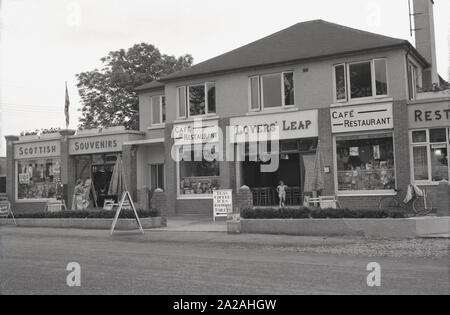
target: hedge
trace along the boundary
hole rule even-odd
[[[90,219],[110,219],[114,218],[116,211],[97,210],[91,210],[89,211],[65,211],[52,213],[50,212],[24,213],[14,214],[15,218],[20,219],[20,218],[37,219]],[[156,210],[137,210],[139,218],[158,217],[158,211]],[[122,210],[119,218],[126,219],[131,219],[135,218],[134,212],[131,210]]]
[[[287,209],[271,208],[248,208],[241,211],[241,217],[245,219],[311,219],[309,218],[318,219],[327,219],[356,218],[374,218],[378,219],[385,218],[405,218],[406,214],[398,211],[376,210],[361,210],[339,209],[313,209],[305,207],[301,207],[296,209],[292,208]]]

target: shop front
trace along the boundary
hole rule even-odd
[[[397,181],[396,173],[394,128],[393,107],[392,103],[348,106],[335,106],[330,109],[332,134],[333,133],[335,181],[335,187],[336,193],[345,205],[345,198],[364,197],[367,204],[371,200],[370,196],[375,196],[391,195],[396,193]],[[369,206],[375,207],[376,203]]]
[[[77,135],[69,137],[68,144],[69,163],[70,167],[69,198],[70,206],[76,181],[81,179],[84,182],[88,181],[93,186],[89,198],[91,207],[103,207],[105,200],[112,200],[117,201],[119,196],[109,194],[109,189],[113,172],[118,156],[121,155],[124,162],[124,167],[128,175],[129,189],[131,190],[136,186],[131,184],[136,180],[131,178],[133,171],[136,167],[133,156],[123,156],[133,154],[132,149],[129,153],[124,153],[124,144],[129,141],[135,140],[141,137],[140,133],[131,131],[127,131],[122,128],[117,128],[109,131],[94,130],[90,130],[78,132]],[[136,195],[133,190],[132,194]]]
[[[450,99],[439,100],[420,102],[414,102],[408,105],[409,137],[410,161],[412,182],[428,190],[430,196],[435,200],[437,187],[441,181],[449,181],[450,173],[448,154],[450,147]]]
[[[61,177],[61,139],[58,137],[53,139],[36,139],[30,140],[17,138],[16,141],[8,143],[10,150],[8,155],[8,159],[14,167],[10,170],[11,178],[7,183],[8,198],[16,211],[41,211],[45,209],[46,202],[62,198],[63,193]]]
[[[286,206],[302,205],[304,194],[313,192],[311,186],[315,159],[318,142],[318,110],[309,111],[292,111],[284,113],[249,116],[234,118],[230,119],[231,137],[231,142],[234,146],[236,157],[236,188],[247,185],[253,192],[255,206],[271,206],[279,204],[277,188],[282,181],[287,187],[286,192]]]

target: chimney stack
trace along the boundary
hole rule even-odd
[[[435,35],[434,16],[433,12],[434,8],[434,0],[413,0],[414,15],[415,33],[416,47],[419,52],[430,64],[431,68],[425,70],[423,74],[423,87],[429,89],[435,84],[439,84],[439,78],[437,70],[436,52]]]

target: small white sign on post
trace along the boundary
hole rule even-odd
[[[227,217],[229,213],[233,213],[232,191],[231,189],[227,190],[217,190],[213,191],[213,215],[214,221],[215,221],[217,217]]]

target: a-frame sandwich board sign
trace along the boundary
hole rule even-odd
[[[144,231],[140,220],[134,204],[130,194],[128,191],[125,191],[122,196],[121,201],[120,201],[111,227],[110,234],[111,235],[113,234],[114,230],[119,218],[121,212],[124,206],[124,204],[129,204],[134,212],[136,219],[136,221],[142,234],[144,234]]]

